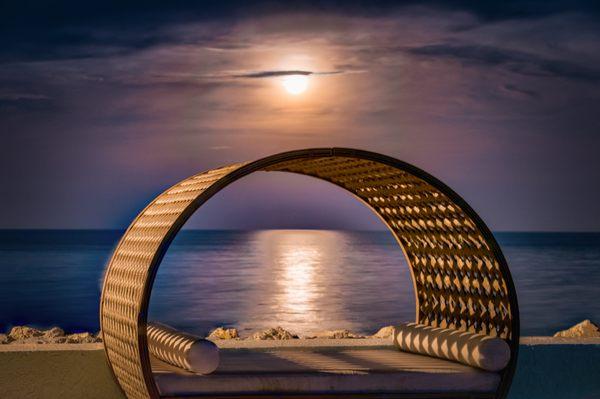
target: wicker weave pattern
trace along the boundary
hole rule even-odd
[[[139,328],[140,324],[145,324],[146,309],[142,309],[150,282],[150,272],[163,243],[171,230],[186,208],[205,190],[225,175],[241,166],[238,164],[205,172],[189,178],[169,189],[158,197],[145,209],[137,217],[122,238],[110,261],[105,277],[101,305],[101,325],[107,354],[115,375],[123,389],[129,398],[145,398],[158,395],[150,391],[155,385],[148,387],[140,359],[148,358],[148,349],[140,346],[138,334],[146,334],[145,328]]]
[[[496,259],[474,222],[444,194],[426,182],[404,171],[366,160],[349,158],[334,157],[311,160],[295,160],[282,165],[276,165],[268,169],[306,174],[332,182],[350,191],[369,205],[387,224],[400,242],[409,260],[416,288],[418,314],[416,322],[437,327],[447,327],[505,338],[510,338],[511,318],[507,287]]]
[[[508,271],[502,259],[498,259],[485,235],[480,229],[483,223],[475,220],[433,182],[408,171],[400,161],[379,162],[377,154],[363,152],[354,156],[354,150],[337,149],[337,154],[332,150],[318,149],[279,154],[248,164],[236,164],[198,174],[180,182],[160,195],[138,215],[121,240],[109,264],[105,278],[101,303],[101,323],[107,355],[115,375],[128,398],[159,397],[150,368],[146,331],[147,306],[154,276],[166,249],[181,226],[198,206],[220,189],[246,174],[261,170],[300,173],[329,181],[353,193],[376,212],[393,232],[404,251],[411,269],[417,302],[417,323],[438,327],[451,327],[508,339],[515,354],[518,331],[514,331],[515,322],[516,298],[509,295]]]
[[[186,359],[187,353],[195,342],[200,338],[195,336],[177,331],[167,326],[164,326],[157,323],[148,323],[147,327],[148,345],[149,350],[152,355],[171,364],[187,370],[192,370],[191,366]]]

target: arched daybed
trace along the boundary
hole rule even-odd
[[[504,398],[507,394],[515,368],[519,336],[519,324],[517,298],[507,263],[495,239],[484,223],[467,203],[446,185],[425,172],[409,164],[377,153],[345,148],[323,148],[292,151],[269,156],[253,162],[238,163],[200,173],[178,183],[154,199],[133,221],[121,239],[109,263],[102,291],[100,318],[103,339],[108,361],[120,386],[128,398],[157,398],[161,396],[153,374],[147,339],[147,319],[149,300],[155,275],[164,255],[175,236],[194,211],[220,190],[240,178],[256,171],[277,171],[303,174],[328,181],[349,191],[374,211],[389,228],[404,252],[410,268],[416,297],[416,321],[421,324],[475,332],[504,339],[509,344],[511,355],[508,365],[500,374],[499,381],[494,391],[480,394],[435,392],[432,396],[423,391],[413,392],[359,393],[356,397],[479,397]],[[283,397],[284,393],[268,392],[270,396]],[[250,396],[257,397],[261,394],[253,392]],[[346,392],[343,397],[353,396]]]

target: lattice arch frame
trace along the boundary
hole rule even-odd
[[[110,260],[105,274],[100,307],[100,322],[106,355],[118,383],[129,398],[158,398],[159,394],[151,370],[146,327],[150,294],[157,270],[170,244],[183,225],[196,210],[216,193],[238,179],[256,171],[278,171],[304,174],[328,181],[350,192],[375,212],[391,231],[404,253],[411,272],[416,298],[416,322],[478,332],[506,339],[511,349],[510,365],[502,372],[501,382],[495,396],[506,397],[515,370],[519,337],[519,317],[516,293],[507,263],[493,235],[475,211],[457,194],[442,182],[415,166],[381,154],[348,148],[323,148],[292,151],[269,156],[253,162],[238,163],[200,173],[181,181],[158,196],[136,217],[122,237]]]

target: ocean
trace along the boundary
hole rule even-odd
[[[201,335],[218,326],[236,326],[243,336],[264,328],[279,326],[302,335],[329,329],[347,329],[368,335],[383,326],[414,319],[415,303],[410,277],[402,252],[388,232],[300,230],[219,231],[185,230],[179,234],[166,255],[157,276],[151,298],[149,318]],[[30,325],[42,328],[59,326],[68,331],[99,331],[98,311],[103,271],[122,232],[109,230],[0,230],[0,332],[16,325]],[[584,319],[600,320],[600,233],[496,233],[514,278],[520,307],[522,335],[551,335]]]

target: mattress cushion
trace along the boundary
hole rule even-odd
[[[468,392],[494,392],[500,381],[499,374],[485,371],[451,361],[400,351],[393,346],[380,347],[290,348],[283,347],[271,348],[221,348],[221,361],[216,371],[210,375],[196,375],[153,358],[154,377],[161,394],[171,396],[185,395],[287,393],[295,394],[342,393],[404,392],[409,393]]]

